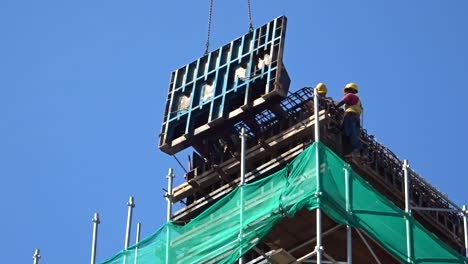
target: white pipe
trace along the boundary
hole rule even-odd
[[[140,222],[139,222],[137,223],[136,238],[136,243],[139,243],[140,241],[141,224]]]
[[[413,241],[411,229],[410,217],[411,213],[409,192],[409,188],[410,184],[408,174],[408,160],[405,159],[403,163],[404,181],[405,203],[405,211],[406,233],[407,255],[407,262],[411,264],[413,256],[412,247],[412,241]]]
[[[241,246],[239,252],[240,250],[240,257],[238,262],[239,264],[243,264],[245,263],[245,259],[243,256],[242,247],[243,237],[243,222],[244,200],[244,196],[245,174],[245,158],[246,140],[245,127],[242,127],[241,132],[241,154],[240,175],[240,224],[239,237]]]
[[[304,262],[303,261],[317,253],[315,249],[314,251],[311,252],[296,260],[298,263]]]
[[[246,138],[246,134],[245,129],[246,128],[242,127],[241,132],[241,159],[240,170],[241,178],[240,185],[244,185],[245,183],[245,164]]]
[[[35,252],[33,256],[33,264],[37,264],[39,263],[39,259],[41,258],[40,254],[40,250],[39,249],[35,249]]]
[[[314,110],[315,128],[314,127],[315,134],[315,142],[319,142],[320,141],[319,122],[319,99],[318,92],[317,88],[314,88]]]
[[[133,196],[130,196],[129,199],[128,203],[127,201],[128,211],[127,219],[126,234],[124,250],[128,249],[130,241],[131,226],[133,209],[135,207],[134,200]]]
[[[140,237],[141,223],[139,222],[137,223],[136,238],[136,243],[137,245],[140,241]],[[137,264],[138,262],[138,245],[135,249],[135,253],[134,264]]]
[[[410,211],[409,186],[408,167],[409,167],[408,162],[409,161],[405,159],[403,162],[404,180],[405,201],[405,212],[409,213]]]
[[[467,215],[468,213],[466,205],[463,205],[462,207],[463,213],[464,231],[465,250],[465,255],[468,259],[468,226]]]
[[[317,253],[316,258],[318,264],[322,264],[322,254],[323,250],[322,241],[322,217],[321,210],[319,206],[316,211],[316,232],[317,240],[316,249],[315,249]],[[320,140],[319,123],[319,100],[318,91],[316,87],[314,90],[314,102],[315,132],[315,141],[317,144]],[[316,170],[317,176],[316,174],[317,184],[317,200],[320,207],[320,169],[319,151],[319,147],[320,146],[316,145]]]
[[[91,264],[95,264],[96,258],[96,249],[98,234],[98,226],[100,223],[99,215],[96,211],[92,220],[93,224],[93,234],[92,245],[91,260]],[[37,264],[36,262],[35,264]]]
[[[168,173],[166,177],[168,180],[168,191],[166,195],[167,204],[166,231],[166,264],[170,264],[170,254],[171,234],[171,230],[168,224],[171,221],[172,217],[172,208],[173,188],[173,184],[174,172],[172,168],[169,168]]]
[[[344,172],[345,170],[345,187],[346,207],[346,211],[349,217],[351,217],[351,197],[350,180],[349,165],[345,165]],[[346,227],[347,234],[347,262],[348,264],[352,264],[352,229],[349,223]]]
[[[172,168],[169,168],[168,174],[166,177],[168,180],[168,191],[166,195],[167,207],[167,214],[166,221],[168,222],[171,220],[172,216],[172,205],[173,187],[173,183],[174,173]]]
[[[351,226],[347,225],[346,227],[347,235],[347,262],[348,264],[352,264],[352,230]]]

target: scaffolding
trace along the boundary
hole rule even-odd
[[[183,226],[170,221],[153,235],[102,263],[122,263],[123,258],[135,259],[139,263],[233,263],[243,255],[247,263],[335,263],[368,262],[371,258],[377,263],[468,263],[468,259],[458,251],[444,242],[418,221],[411,210],[419,209],[414,200],[410,203],[411,187],[422,180],[416,174],[412,174],[406,161],[400,169],[403,173],[404,209],[400,208],[391,200],[382,194],[355,172],[351,166],[340,158],[336,153],[320,142],[320,130],[319,125],[313,125],[315,142],[304,150],[290,162],[269,176],[256,180],[252,176],[249,184],[243,184],[250,179],[247,172],[245,178],[241,177],[239,186],[228,192],[219,200]],[[456,207],[431,187],[427,194],[437,194],[439,198],[453,206],[439,207],[433,211],[455,213],[466,222],[466,208]],[[325,116],[330,116],[325,109],[319,111],[317,99],[314,114],[308,118],[315,124],[315,120],[326,120]],[[287,241],[286,229],[297,237],[296,242]],[[248,149],[241,157],[241,161],[248,161]],[[423,207],[421,214],[435,208]],[[174,193],[171,192],[167,194],[173,203]],[[245,132],[242,132],[242,141],[246,139]],[[312,221],[314,216],[311,212],[315,212],[315,226]],[[430,186],[424,181],[426,190]],[[339,243],[344,237],[345,243]],[[310,246],[315,242],[316,247]]]
[[[280,108],[276,106],[271,107],[277,114],[272,114],[273,110],[265,109],[255,116],[258,123],[249,122],[249,131],[258,131],[250,136],[248,141],[247,159],[251,169],[246,173],[247,181],[252,181],[279,169],[314,141],[314,119],[313,112],[308,105],[312,100],[313,88],[305,87],[292,94],[279,103]],[[186,198],[186,208],[175,213],[174,218],[175,222],[183,223],[192,218],[209,205],[233,189],[238,183],[239,159],[228,155],[217,154],[219,158],[217,164],[207,164],[194,162],[194,170],[188,173],[187,182],[174,189],[174,202],[179,202]],[[444,241],[458,250],[463,250],[463,218],[456,212],[461,212],[462,208],[453,203],[449,199],[410,168],[407,169],[410,176],[410,201],[414,212],[420,207],[431,208],[440,208],[444,210],[420,211],[415,212],[415,217],[430,228],[435,230]],[[361,161],[349,160],[349,162],[358,173],[401,208],[404,208],[404,190],[403,161],[398,159],[396,155],[383,145],[376,141],[374,137],[363,130],[361,140],[364,146]],[[334,151],[339,154],[343,152],[339,127],[343,113],[330,102],[324,101],[320,108],[319,119],[323,124],[321,130],[321,140]]]
[[[294,219],[297,215],[310,220],[301,222],[309,227],[309,232],[315,228],[310,215],[302,210],[317,211],[322,209],[328,218],[322,222],[318,213],[316,217],[317,224],[324,227],[323,232],[317,228],[314,241],[309,238],[300,244],[317,242],[317,247],[301,246],[299,251],[285,245],[282,250],[299,262],[304,261],[315,255],[318,263],[323,263],[318,256],[323,253],[323,258],[329,261],[343,261],[336,246],[327,238],[346,224],[361,239],[378,263],[463,263],[468,260],[442,242],[410,215],[393,204],[359,176],[333,152],[320,143],[315,143],[302,153],[287,167],[261,180],[237,188],[183,227],[169,222],[153,235],[127,250],[102,263],[122,263],[124,258],[135,259],[140,263],[232,263],[241,257],[242,252],[247,252],[254,248],[267,238],[272,228],[283,220]],[[405,227],[406,220],[410,222],[411,237],[409,243],[413,253],[407,253],[407,231]],[[266,260],[278,253],[278,249],[258,254]],[[377,243],[383,248],[377,252],[372,247]],[[360,264],[363,257],[358,254],[355,261]],[[258,261],[247,256],[247,262]],[[134,251],[138,246],[138,255]],[[320,165],[314,164],[319,159]],[[318,242],[323,237],[323,244]]]

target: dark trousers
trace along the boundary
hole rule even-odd
[[[361,150],[362,147],[359,139],[360,129],[360,119],[358,115],[348,114],[347,113],[344,117],[343,122],[343,128],[344,134],[351,146],[352,150]]]

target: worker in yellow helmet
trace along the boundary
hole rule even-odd
[[[315,88],[317,89],[317,91],[320,101],[319,101],[321,106],[324,102],[326,104],[330,103],[333,103],[333,99],[331,97],[327,97],[327,93],[328,91],[326,85],[323,83],[321,82],[317,84]]]
[[[327,89],[326,85],[323,83],[321,82],[317,84],[315,88],[317,89],[317,92],[320,97],[325,98],[328,90]]]
[[[333,103],[333,99],[329,97],[327,97],[327,90],[328,92],[326,85],[323,83],[321,82],[316,85],[315,89],[317,89],[317,91],[319,98],[319,104],[321,107],[325,107],[326,104],[329,103],[327,104]],[[304,107],[308,112],[313,113],[314,105],[313,100],[309,100],[311,101],[306,102],[304,106]]]
[[[352,148],[351,152],[351,156],[354,157],[359,156],[362,146],[359,138],[361,125],[360,122],[360,117],[362,113],[363,109],[361,101],[357,95],[358,91],[358,86],[354,83],[348,83],[343,89],[344,96],[342,100],[336,105],[339,107],[344,106],[343,131],[346,138],[349,142]]]

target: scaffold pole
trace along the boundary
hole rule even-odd
[[[96,211],[92,220],[93,224],[93,232],[92,245],[91,260],[91,264],[95,264],[96,258],[96,249],[98,234],[98,225],[100,224],[100,220],[99,215]]]
[[[468,216],[467,206],[465,205],[462,206],[463,214],[464,232],[465,251],[465,255],[468,259],[468,227],[467,214]]]
[[[352,213],[351,204],[351,186],[350,181],[349,164],[346,164],[344,169],[345,173],[345,187],[346,207],[346,211],[350,216]],[[346,225],[347,237],[347,262],[348,264],[352,264],[352,230],[351,226],[348,224]]]
[[[174,172],[172,168],[169,168],[169,169],[168,173],[166,177],[168,180],[168,190],[166,196],[167,206],[167,210],[166,221],[169,222],[172,218],[172,204],[173,188],[173,184]]]
[[[126,233],[124,249],[128,249],[130,241],[131,228],[131,224],[132,220],[133,209],[135,206],[134,201],[134,197],[130,195],[129,199],[128,203],[127,201],[128,211],[127,220]]]
[[[170,264],[170,250],[171,236],[170,229],[167,225],[171,220],[172,218],[172,208],[173,200],[172,202],[173,194],[173,186],[174,172],[172,168],[169,168],[168,173],[166,177],[168,180],[168,190],[166,195],[167,205],[167,213],[166,222],[167,220],[166,226],[166,264]]]
[[[409,195],[410,181],[408,173],[408,160],[405,159],[403,162],[404,181],[405,201],[405,212],[406,232],[407,254],[407,259],[408,263],[412,263],[413,256],[412,247],[412,241],[413,241],[411,229],[410,215],[411,215],[410,199]]]
[[[140,241],[140,237],[141,223],[139,222],[137,223],[136,236],[136,243],[137,245]],[[134,264],[137,264],[138,262],[138,245],[135,249],[135,255]]]
[[[239,238],[241,242],[239,264],[244,264],[245,260],[243,256],[242,248],[243,232],[243,222],[244,200],[244,196],[245,174],[245,162],[246,136],[245,127],[241,127],[241,154],[240,175],[240,223]]]
[[[319,206],[316,211],[316,234],[317,238],[316,243],[316,251],[317,253],[316,258],[317,264],[322,264],[322,255],[323,251],[322,240],[322,216],[320,206],[320,197],[321,193],[320,186],[320,172],[319,147],[317,144],[316,149],[316,159],[317,193],[317,200]],[[314,102],[315,132],[315,143],[319,143],[320,139],[319,120],[319,102],[318,89],[314,87]]]
[[[245,184],[245,158],[246,140],[246,134],[245,127],[242,127],[241,132],[241,156],[240,173],[241,179],[240,184],[243,185]]]
[[[35,252],[33,256],[33,264],[39,264],[39,259],[41,258],[40,254],[40,250],[39,249],[35,249]]]

